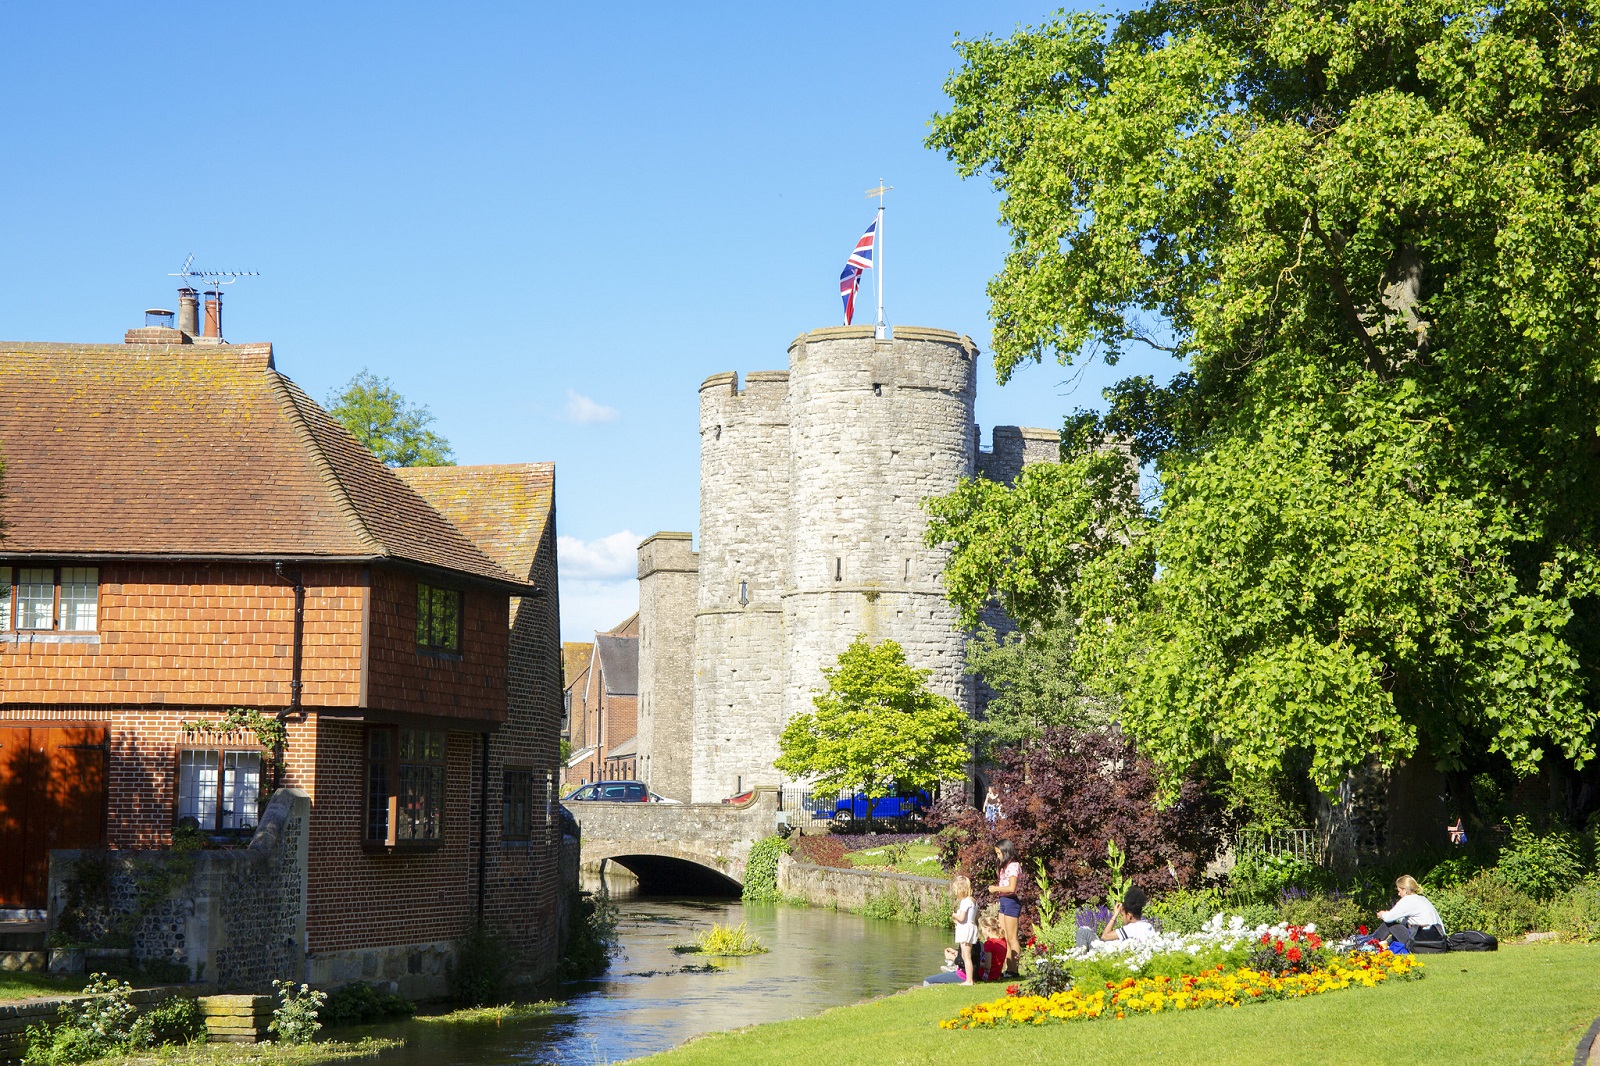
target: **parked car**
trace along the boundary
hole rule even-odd
[[[744,804],[750,801],[754,795],[754,790],[750,790],[722,799],[720,802],[724,804]]]
[[[643,782],[622,780],[612,781],[602,781],[582,786],[564,799],[570,801],[650,802],[681,805],[682,801],[664,797],[649,790]]]
[[[650,793],[644,782],[632,781],[600,781],[582,786],[565,798],[569,801],[650,802]]]
[[[919,818],[933,803],[930,792],[920,790],[900,790],[893,794],[871,800],[871,818],[876,819],[894,819],[903,821]],[[820,797],[812,803],[811,813],[814,818],[831,820],[835,828],[844,829],[868,817],[869,800],[865,793],[857,791],[853,796],[842,796],[830,801]]]

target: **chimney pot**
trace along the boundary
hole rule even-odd
[[[204,337],[220,339],[222,335],[221,324],[222,294],[221,290],[209,290],[204,293],[205,298]]]
[[[197,291],[189,287],[183,287],[178,290],[179,300],[179,311],[176,328],[191,337],[199,335],[198,298]]]

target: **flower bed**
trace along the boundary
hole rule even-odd
[[[1324,967],[1302,972],[1287,970],[1279,975],[1245,966],[1230,970],[1222,966],[1184,977],[1131,977],[1096,988],[1075,988],[1048,996],[1020,995],[1012,985],[1004,998],[962,1009],[955,1018],[942,1020],[940,1026],[947,1029],[993,1028],[1051,1024],[1107,1018],[1120,1019],[1133,1014],[1240,1006],[1265,1000],[1305,997],[1359,986],[1370,987],[1391,979],[1407,980],[1419,977],[1422,964],[1412,956],[1382,952],[1355,952],[1332,957]]]

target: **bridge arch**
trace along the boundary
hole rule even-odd
[[[639,878],[643,891],[683,891],[687,894],[726,894],[738,891],[743,885],[746,861],[753,843],[777,831],[777,789],[761,788],[743,804],[690,804],[575,802],[567,806],[580,824],[581,864],[585,869],[598,870],[603,863],[623,866]]]
[[[678,849],[649,845],[648,850],[619,845],[609,849],[617,853],[602,855],[592,860],[585,856],[585,865],[603,874],[620,865],[638,880],[640,892],[650,895],[737,896],[742,892],[743,866]]]

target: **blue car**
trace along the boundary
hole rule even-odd
[[[926,790],[900,791],[893,795],[879,797],[871,801],[871,818],[876,819],[908,819],[919,816],[932,805],[932,797]],[[815,803],[811,811],[813,818],[830,820],[836,828],[845,828],[868,817],[868,798],[865,793],[857,791],[853,796],[842,796],[831,802],[824,800]]]

